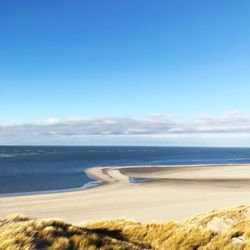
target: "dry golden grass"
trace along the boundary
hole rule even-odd
[[[0,250],[11,250],[22,249],[26,250],[35,249],[67,250],[78,249],[143,249],[168,249],[172,250],[205,249],[213,250],[220,249],[250,249],[250,220],[248,212],[249,206],[240,206],[235,208],[215,211],[198,215],[179,222],[153,223],[144,223],[123,219],[119,219],[96,221],[86,222],[79,226],[76,226],[56,220],[37,220],[22,216],[18,216],[6,217],[0,221]]]

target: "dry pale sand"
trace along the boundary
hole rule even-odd
[[[79,223],[86,220],[120,217],[126,217],[142,221],[149,220],[153,220],[164,221],[170,219],[180,219],[198,213],[216,209],[244,204],[250,204],[250,165],[201,165],[197,166],[174,166],[142,167],[114,167],[92,168],[87,170],[87,174],[94,179],[102,180],[104,184],[85,190],[79,190],[66,192],[45,194],[35,194],[18,196],[0,197],[0,217],[10,214],[19,213],[38,218],[46,218],[50,217],[59,218],[72,223]],[[149,178],[153,181],[138,183],[130,183],[128,177]]]

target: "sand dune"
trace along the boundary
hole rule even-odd
[[[18,249],[35,250],[41,249],[56,250],[72,250],[83,249],[96,250],[100,249],[105,250],[115,249],[124,250],[144,250],[148,249],[163,250],[179,250],[198,249],[202,250],[233,249],[237,250],[250,249],[250,231],[249,206],[239,206],[239,207],[200,214],[181,221],[167,221],[164,223],[145,223],[124,219],[116,219],[85,222],[78,226],[52,219],[38,220],[22,216],[17,216],[0,219],[0,250],[14,250]]]
[[[163,221],[182,218],[210,210],[240,205],[241,204],[250,204],[250,165],[201,165],[199,166],[181,166],[175,167],[171,166],[145,167],[110,167],[92,168],[87,170],[87,174],[94,179],[101,180],[104,184],[85,190],[79,190],[67,192],[33,195],[35,194],[28,195],[4,197],[0,197],[0,215],[1,217],[14,213],[18,213],[37,218],[46,218],[48,217],[59,218],[71,223],[78,223],[82,221],[96,219],[107,219],[121,217],[131,218],[141,221],[148,221],[152,220]],[[138,183],[131,183],[128,177],[149,178],[153,181]]]

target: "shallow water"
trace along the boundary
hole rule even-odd
[[[84,172],[84,169],[95,166],[106,166],[159,165],[206,164],[237,163],[250,163],[250,148],[208,148],[186,147],[90,147],[84,147],[30,146],[0,146],[0,193],[34,192],[35,191],[52,190],[67,189],[81,187],[92,181]]]

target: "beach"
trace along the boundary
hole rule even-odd
[[[96,167],[87,169],[86,172],[89,177],[102,182],[100,185],[83,190],[73,190],[65,192],[20,195],[16,196],[6,196],[0,197],[0,217],[18,213],[37,218],[58,218],[68,222],[77,224],[87,220],[108,219],[120,217],[124,217],[141,221],[158,221],[163,222],[167,220],[179,220],[200,213],[216,209],[241,205],[250,204],[250,165],[246,164],[229,164],[227,165],[201,165],[179,166],[113,167]],[[130,182],[129,178],[143,178],[144,181],[136,183]]]

